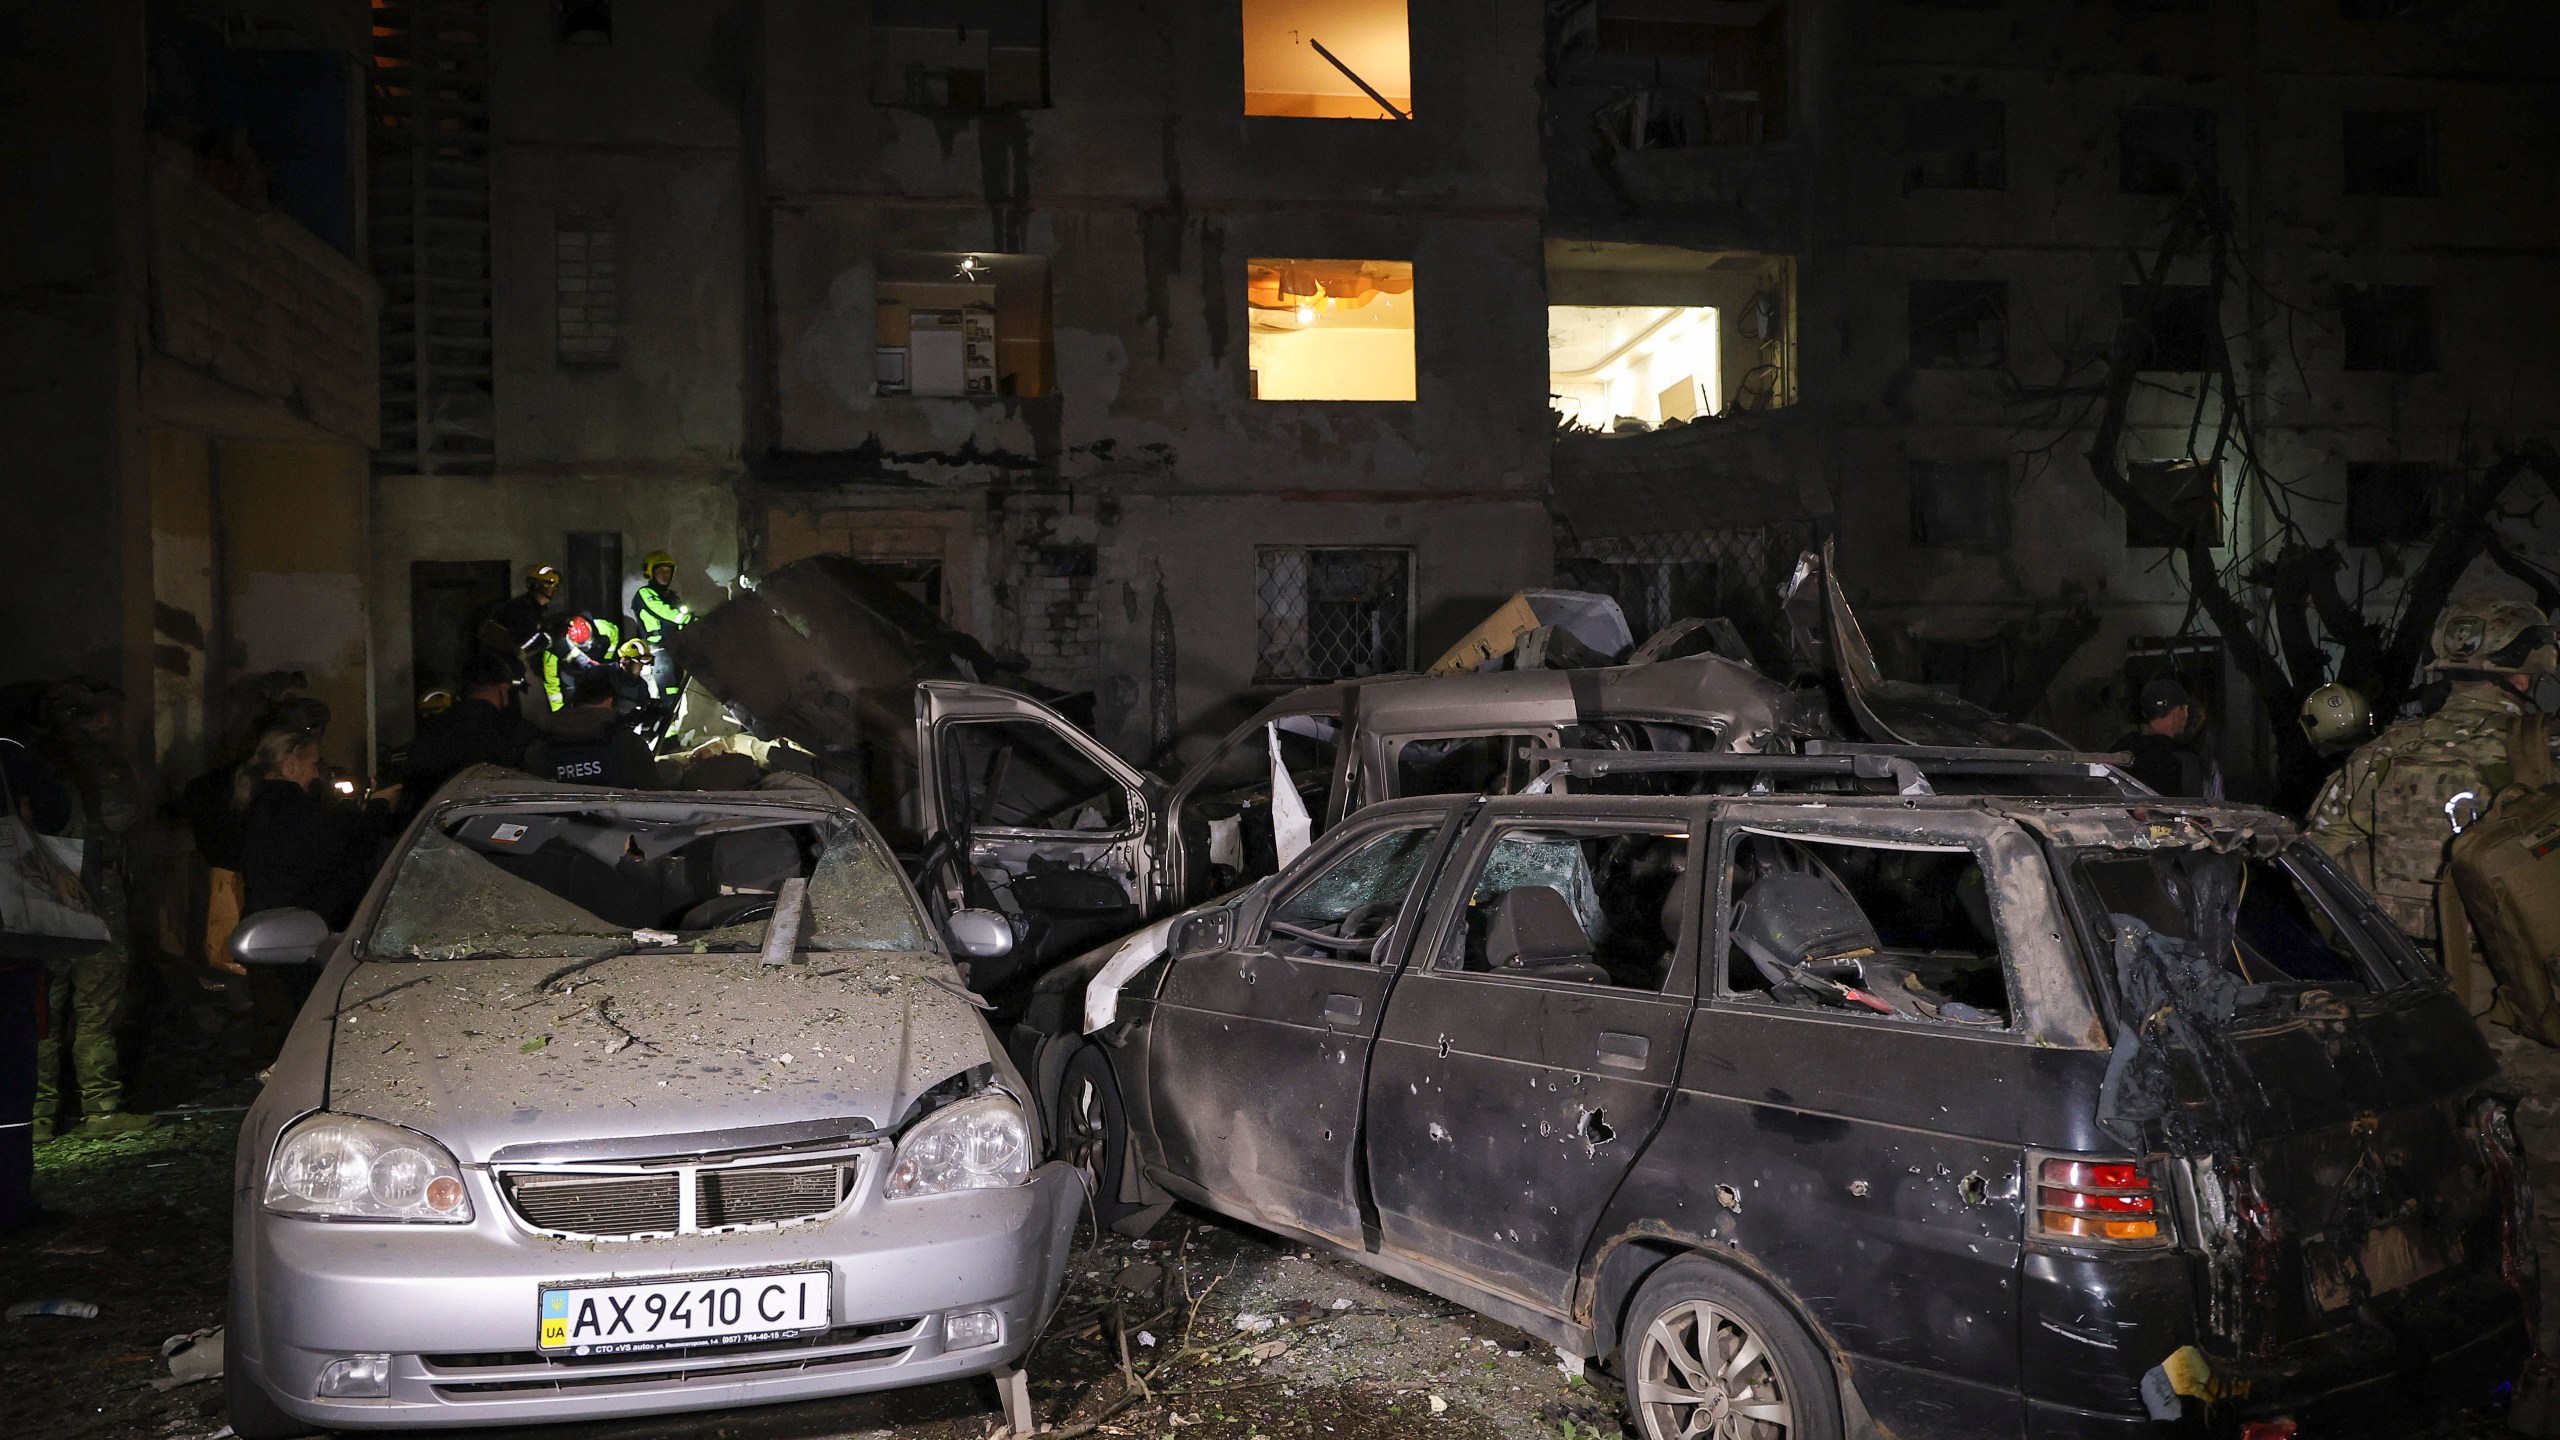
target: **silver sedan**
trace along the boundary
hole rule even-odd
[[[326,965],[240,1138],[226,1380],[234,1429],[247,1440],[329,1429],[507,1424],[706,1409],[828,1396],[1009,1370],[1056,1304],[1083,1188],[1078,1172],[1041,1156],[1036,1113],[949,953],[998,954],[1011,940],[998,918],[967,911],[937,938],[877,833],[835,793],[806,781],[737,794],[633,794],[554,785],[486,767],[459,777],[411,830],[343,936],[295,910],[250,916],[233,943],[243,960]]]

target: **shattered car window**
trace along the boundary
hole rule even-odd
[[[647,804],[624,808],[472,808],[440,816],[405,856],[364,953],[378,959],[550,956],[580,958],[657,945],[690,951],[744,951],[760,948],[784,881],[806,879],[806,916],[797,943],[802,950],[928,949],[932,944],[887,855],[858,823],[814,816],[685,815]]]
[[[953,722],[945,727],[942,748],[947,814],[974,827],[1107,832],[1123,830],[1129,824],[1128,797],[1120,782],[1056,730],[1033,720]]]
[[[1272,946],[1278,953],[1318,958],[1361,958],[1374,950],[1377,938],[1395,920],[1429,856],[1440,823],[1434,820],[1385,832],[1353,847],[1280,902],[1271,913]]]
[[[1541,733],[1517,732],[1410,740],[1401,744],[1396,751],[1394,797],[1452,794],[1510,795],[1521,791],[1541,767],[1521,756],[1522,747],[1541,747],[1552,743]]]
[[[1668,977],[1692,898],[1679,883],[1687,865],[1688,836],[1655,823],[1566,831],[1515,827],[1499,836],[1482,861],[1463,919],[1440,963],[1446,968],[1659,991]]]
[[[2303,854],[2248,858],[2195,851],[2127,855],[2120,852],[2092,852],[2080,868],[2112,945],[2121,927],[2114,917],[2129,916],[2151,932],[2190,942],[2200,940],[2216,921],[2230,928],[2230,941],[2215,958],[2232,979],[2245,986],[2312,987],[2355,993],[2388,987],[2395,980],[2379,960],[2388,951],[2381,937],[2367,933],[2368,920],[2324,891]],[[2237,889],[2224,916],[2200,916],[2196,912],[2205,897]],[[2207,867],[2236,868],[2228,886],[2204,884]]]
[[[1330,715],[1287,716],[1243,730],[1201,773],[1184,798],[1176,821],[1185,851],[1185,898],[1193,904],[1275,873],[1279,867],[1271,810],[1270,732],[1278,731],[1283,763],[1317,834],[1321,834],[1339,751],[1339,721]]]
[[[2006,1027],[2013,1014],[1987,880],[1978,856],[1964,847],[1907,848],[1847,844],[1743,833],[1730,851],[1727,887],[1732,909],[1726,969],[1727,992],[1738,998],[1972,1027]]]

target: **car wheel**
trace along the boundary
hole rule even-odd
[[[239,1440],[294,1440],[317,1433],[313,1427],[290,1416],[275,1404],[262,1386],[248,1375],[235,1350],[228,1350],[222,1379],[228,1423]],[[226,1320],[225,1340],[241,1335],[235,1301]]]
[[[1055,1111],[1058,1155],[1087,1170],[1093,1178],[1093,1210],[1097,1227],[1106,1230],[1145,1207],[1120,1200],[1118,1192],[1127,1154],[1127,1122],[1114,1072],[1103,1049],[1088,1044],[1072,1056],[1064,1070]]]
[[[1762,1287],[1730,1269],[1703,1260],[1683,1259],[1664,1265],[1639,1291],[1630,1309],[1622,1346],[1628,1401],[1645,1440],[1840,1440],[1841,1424],[1836,1381],[1821,1349],[1800,1322]]]

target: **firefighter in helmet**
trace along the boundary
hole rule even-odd
[[[671,553],[661,549],[648,554],[643,561],[645,580],[635,593],[634,606],[640,638],[648,642],[652,655],[652,678],[661,694],[673,694],[678,682],[672,658],[667,652],[667,643],[674,633],[693,622],[694,615],[678,594],[675,584],[676,562]]]

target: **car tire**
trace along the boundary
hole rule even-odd
[[[1070,1058],[1062,1074],[1054,1113],[1057,1155],[1086,1169],[1093,1178],[1092,1209],[1097,1228],[1105,1231],[1146,1207],[1119,1199],[1120,1180],[1125,1168],[1128,1138],[1126,1113],[1112,1066],[1103,1048],[1088,1044]]]
[[[1621,1342],[1621,1368],[1637,1432],[1648,1440],[1841,1440],[1839,1388],[1825,1353],[1800,1320],[1762,1286],[1729,1267],[1695,1257],[1668,1262],[1645,1282],[1631,1304]]]
[[[227,1347],[223,1377],[226,1417],[233,1433],[241,1440],[296,1440],[319,1433],[313,1426],[294,1418],[277,1406],[261,1384],[248,1374],[236,1350]],[[226,1319],[225,1342],[243,1333],[237,1323],[236,1298]]]

